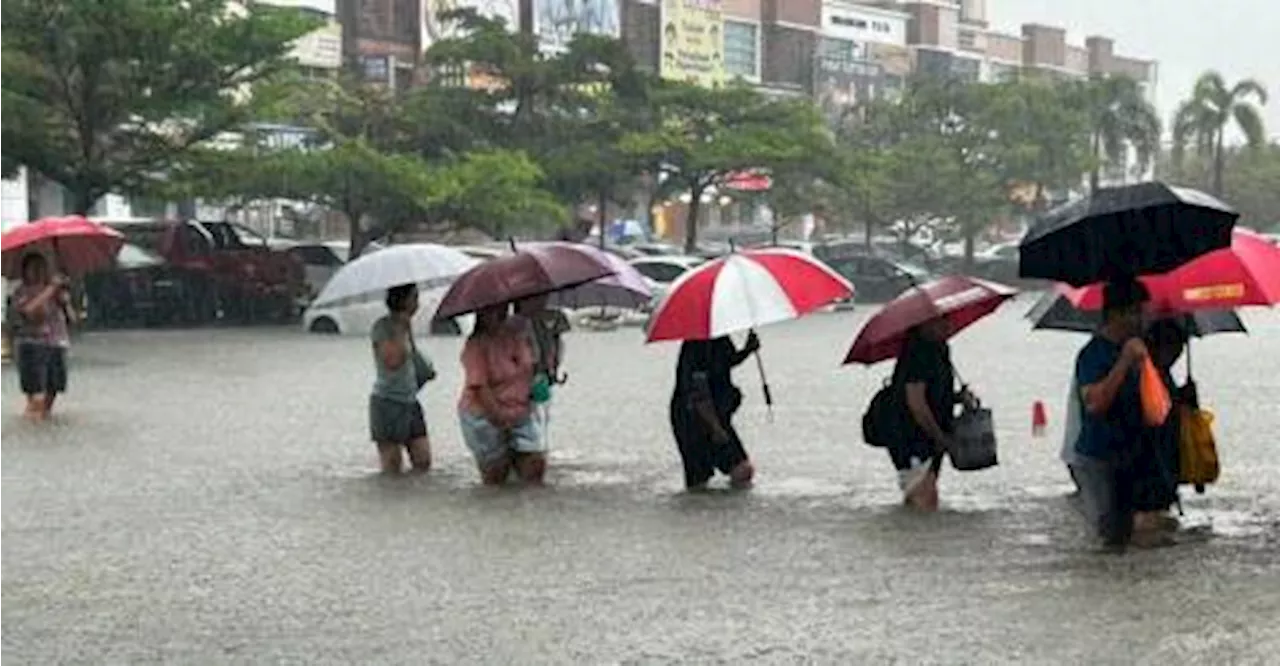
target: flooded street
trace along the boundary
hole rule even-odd
[[[1058,458],[1063,404],[1074,353],[1086,338],[1070,333],[1029,333],[1022,298],[960,336],[952,347],[959,371],[995,412],[1002,444],[1000,467],[972,475],[943,471],[943,512],[926,517],[902,511],[887,454],[861,444],[858,425],[864,406],[891,366],[840,368],[838,364],[871,306],[764,329],[760,339],[776,405],[769,421],[753,362],[736,373],[747,400],[737,423],[759,472],[756,490],[687,497],[666,416],[677,345],[643,346],[639,329],[568,334],[568,383],[557,395],[551,429],[553,457],[547,489],[482,490],[455,423],[460,339],[434,338],[423,344],[442,374],[423,394],[437,466],[427,478],[380,479],[367,433],[367,395],[373,373],[368,342],[281,330],[120,332],[84,336],[73,350],[71,388],[54,423],[39,428],[23,421],[15,371],[5,366],[3,414],[3,647],[14,663],[720,663],[927,664],[1058,663],[1122,664],[1277,663],[1280,636],[1280,314],[1245,313],[1251,336],[1226,335],[1192,343],[1201,398],[1214,411],[1224,477],[1203,496],[1186,491],[1183,544],[1116,557],[1091,552],[1080,520],[1064,500],[1070,484]],[[1049,434],[1030,437],[1031,404],[1039,398],[1049,407]]]

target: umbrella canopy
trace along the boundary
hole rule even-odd
[[[858,363],[871,364],[897,357],[911,329],[939,317],[944,317],[949,321],[951,337],[988,315],[1017,293],[1015,289],[993,282],[961,276],[948,276],[913,288],[888,303],[865,324],[844,359],[844,364]]]
[[[326,284],[313,303],[313,307],[339,306],[383,298],[386,290],[394,286],[413,283],[425,291],[447,287],[462,274],[477,264],[477,260],[454,248],[434,244],[419,243],[392,246],[360,257],[344,265]]]
[[[1128,186],[1100,189],[1089,197],[1057,207],[1044,215],[1027,233],[1020,245],[1019,276],[1065,282],[1075,287],[1106,280],[1170,271],[1199,256],[1230,245],[1232,229],[1239,214],[1220,200],[1199,191],[1151,181]]]
[[[1062,286],[1043,293],[1025,316],[1032,322],[1033,330],[1054,330],[1087,333],[1093,333],[1101,323],[1100,312],[1078,309],[1062,294]],[[1247,333],[1246,327],[1234,311],[1228,310],[1202,310],[1190,314],[1174,315],[1188,335],[1198,337],[1221,333]]]
[[[4,277],[12,279],[20,278],[22,256],[29,252],[39,252],[53,256],[56,262],[55,269],[74,275],[79,275],[111,267],[124,241],[124,236],[117,231],[81,216],[74,216],[44,218],[36,221],[18,225],[0,235],[0,253],[2,257]]]
[[[832,303],[853,296],[853,286],[829,267],[807,254],[780,248],[767,248],[735,252],[687,271],[672,284],[667,295],[657,307],[649,322],[648,341],[677,340],[707,340],[737,332],[799,317]]]
[[[1150,310],[1165,313],[1187,313],[1202,310],[1218,310],[1257,305],[1268,306],[1280,303],[1280,248],[1256,232],[1240,229],[1232,233],[1232,242],[1229,248],[1210,252],[1168,273],[1139,277],[1151,294]],[[1103,284],[1099,283],[1080,288],[1060,287],[1059,291],[1075,307],[1086,310],[1099,310],[1103,304]]]
[[[564,242],[541,242],[522,245],[512,254],[495,258],[473,267],[457,279],[443,298],[435,317],[445,319],[497,305],[579,286],[615,274],[614,265],[605,260],[605,253],[580,243]]]
[[[573,309],[592,306],[607,306],[623,308],[637,308],[647,304],[652,300],[652,292],[648,282],[632,265],[617,255],[594,247],[584,245],[579,250],[598,255],[598,260],[608,265],[614,274],[568,289],[552,292],[548,300],[548,307]],[[522,245],[521,250],[538,244],[530,243]]]

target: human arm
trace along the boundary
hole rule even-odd
[[[42,314],[45,306],[52,300],[56,300],[60,303],[65,302],[66,297],[65,293],[66,281],[60,276],[56,276],[51,282],[33,295],[17,299],[16,304],[18,311],[26,318],[37,318]]]
[[[760,347],[759,339],[753,330],[749,335],[743,346],[740,350],[735,350],[731,359],[731,365],[735,367],[746,361],[750,356],[758,351]]]
[[[1134,367],[1146,357],[1147,351],[1145,344],[1140,339],[1134,338],[1127,342],[1116,360],[1109,364],[1110,358],[1098,347],[1090,347],[1083,350],[1077,360],[1076,371],[1076,380],[1081,389],[1081,401],[1086,412],[1092,415],[1101,415],[1108,412],[1125,383]]]
[[[464,373],[464,390],[468,392],[484,418],[499,427],[504,425],[496,396],[491,385],[483,344],[472,338],[465,343],[461,356]]]
[[[726,428],[719,418],[711,393],[709,382],[706,372],[695,372],[691,378],[693,387],[690,399],[694,410],[716,442],[723,442],[728,440],[728,433]]]
[[[928,402],[926,394],[926,384],[922,382],[910,382],[905,385],[905,392],[907,408],[913,420],[938,448],[946,448],[949,443],[949,435],[942,430]]]

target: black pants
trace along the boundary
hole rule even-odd
[[[67,372],[65,360],[65,349],[60,346],[36,342],[18,341],[16,345],[16,357],[19,373],[21,390],[27,395],[54,394],[65,392],[67,384]]]
[[[728,434],[728,441],[721,443],[716,442],[701,417],[688,401],[674,397],[670,406],[670,417],[672,429],[683,462],[686,486],[691,488],[703,485],[710,480],[716,470],[727,474],[749,458],[738,435],[731,422],[732,413],[719,414]]]

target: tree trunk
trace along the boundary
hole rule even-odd
[[[1214,150],[1213,177],[1212,192],[1215,197],[1221,198],[1223,189],[1224,153],[1224,143],[1225,127],[1220,127],[1217,132]]]
[[[361,230],[360,222],[364,214],[358,210],[352,210],[348,209],[343,211],[349,222],[349,252],[348,256],[349,260],[353,260],[358,257],[368,243],[369,239],[368,234]]]
[[[974,266],[974,258],[976,241],[975,236],[975,230],[966,226],[964,236],[964,264],[966,272],[972,273]]]
[[[1090,194],[1096,193],[1100,186],[1100,165],[1095,165],[1091,171],[1090,176]],[[1091,147],[1092,153],[1095,160],[1100,160],[1101,144],[1100,134],[1096,132],[1092,136]]]
[[[91,215],[93,207],[101,196],[92,191],[92,187],[82,186],[73,186],[70,188],[74,210],[70,212],[76,215],[87,217]]]
[[[600,231],[599,238],[599,247],[603,250],[606,246],[607,222],[607,215],[606,211],[608,199],[607,192],[603,189],[597,193],[598,219],[598,223]]]
[[[697,228],[701,201],[701,197],[705,189],[705,185],[695,184],[690,191],[690,200],[686,217],[685,230],[685,245],[684,250],[686,254],[694,254],[697,248],[698,232]]]

